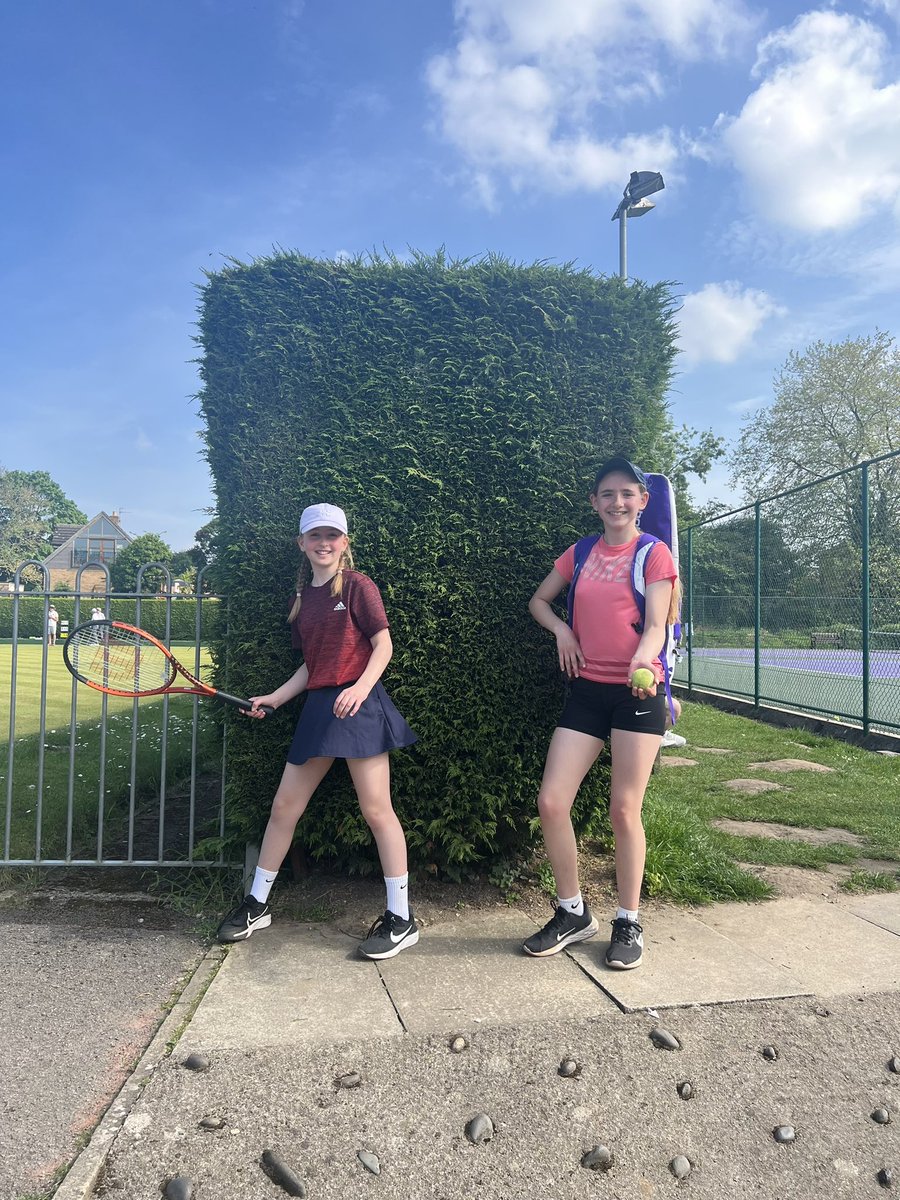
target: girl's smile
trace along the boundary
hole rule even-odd
[[[302,550],[306,555],[313,569],[314,580],[318,584],[326,581],[334,573],[333,569],[340,559],[349,542],[346,534],[339,530],[331,527],[319,527],[308,531],[300,536],[298,540]]]

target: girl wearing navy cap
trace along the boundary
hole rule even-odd
[[[554,871],[559,905],[548,924],[524,943],[525,952],[538,958],[555,954],[569,944],[595,936],[599,926],[581,896],[577,866],[577,851],[570,811],[581,782],[609,739],[611,751],[610,819],[615,837],[615,862],[619,905],[605,962],[613,969],[632,969],[641,963],[644,933],[637,917],[645,857],[645,841],[641,813],[644,795],[665,726],[665,697],[655,685],[646,690],[630,686],[637,668],[649,668],[658,684],[663,675],[659,658],[677,582],[677,571],[669,548],[661,541],[653,545],[644,568],[646,610],[642,629],[631,585],[631,572],[640,515],[650,498],[643,472],[628,460],[617,456],[599,468],[589,502],[603,524],[603,532],[586,559],[578,577],[571,627],[553,611],[552,603],[574,577],[574,545],[561,555],[530,601],[528,610],[537,622],[556,636],[560,668],[569,678],[568,698],[548,751],[538,805],[547,853]]]
[[[301,694],[307,694],[265,833],[250,894],[219,926],[218,937],[223,943],[243,940],[271,924],[269,892],[293,839],[295,827],[313,794],[336,758],[345,758],[364,818],[375,837],[387,889],[386,910],[359,947],[363,956],[372,959],[390,958],[418,941],[418,929],[408,903],[407,849],[404,832],[392,807],[388,751],[413,744],[417,738],[389,698],[380,679],[394,652],[381,596],[373,580],[354,570],[345,512],[332,504],[315,504],[302,511],[298,543],[303,555],[289,620],[293,646],[302,650],[304,661],[291,678],[270,694],[255,696],[250,716],[264,718],[263,704],[277,708]]]

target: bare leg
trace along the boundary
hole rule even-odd
[[[553,869],[558,895],[565,897],[575,896],[579,891],[576,842],[570,815],[572,806],[582,781],[604,746],[603,740],[566,728],[557,728],[553,733],[548,751],[538,802],[538,807],[547,854]]]
[[[387,877],[397,877],[407,874],[407,850],[404,832],[392,806],[390,787],[390,773],[389,756],[387,752],[375,756],[346,760],[357,795],[361,811],[376,841],[383,873]]]
[[[276,793],[260,851],[259,867],[266,871],[277,872],[289,851],[297,823],[305,810],[312,795],[333,763],[333,758],[316,757],[308,759],[303,765],[286,764],[281,781]]]
[[[646,845],[641,813],[645,791],[660,744],[660,736],[613,729],[611,736],[612,772],[610,807],[610,818],[615,838],[615,859],[619,906],[630,911],[638,910],[645,862]]]

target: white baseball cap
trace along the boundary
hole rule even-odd
[[[338,506],[326,503],[321,503],[306,507],[301,514],[299,530],[301,535],[312,529],[325,526],[339,529],[342,533],[347,534],[348,530],[347,518],[343,510]]]

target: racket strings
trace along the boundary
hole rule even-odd
[[[94,634],[89,630],[70,651],[76,671],[87,680],[103,688],[139,693],[152,691],[169,686],[177,675],[174,664],[154,643],[126,630],[101,628]]]

